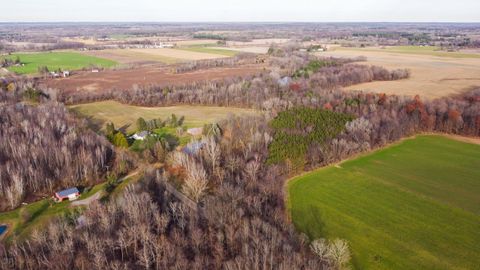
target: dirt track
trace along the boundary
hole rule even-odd
[[[216,80],[227,78],[253,75],[259,73],[263,70],[263,66],[259,65],[246,66],[233,68],[215,68],[184,73],[179,74],[175,74],[169,71],[168,67],[153,66],[141,67],[133,69],[121,70],[106,70],[98,73],[86,72],[82,72],[75,74],[68,78],[54,79],[48,79],[42,82],[46,86],[68,92],[81,91],[90,91],[94,92],[112,89],[130,89],[135,85],[180,85],[195,82],[195,81]]]

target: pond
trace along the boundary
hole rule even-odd
[[[1,235],[7,231],[7,225],[0,225],[0,236],[3,236]]]

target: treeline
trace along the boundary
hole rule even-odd
[[[247,53],[240,53],[233,57],[214,59],[209,59],[193,61],[185,63],[181,63],[173,66],[172,69],[174,73],[182,73],[189,72],[202,69],[220,67],[234,67],[240,65],[251,64],[255,64],[255,54]]]
[[[18,56],[14,59],[9,57],[7,57],[0,59],[0,68],[4,68],[16,65],[21,65],[21,61],[19,57]]]
[[[336,66],[328,66],[320,68],[314,73],[308,76],[290,80],[290,83],[285,84],[279,83],[282,77],[294,73],[273,71],[269,73],[261,73],[260,75],[241,78],[231,78],[220,81],[211,81],[199,82],[178,86],[143,86],[124,91],[116,89],[101,91],[95,93],[78,91],[57,93],[58,100],[70,104],[84,103],[103,100],[114,100],[127,104],[146,106],[163,106],[181,104],[189,104],[262,108],[264,102],[274,98],[280,98],[287,101],[302,99],[306,96],[320,96],[325,90],[334,89],[355,84],[377,80],[394,80],[408,77],[409,73],[405,70],[389,71],[381,67],[344,64]]]
[[[112,170],[116,162],[121,162],[121,158],[115,161],[114,149],[106,140],[88,129],[85,122],[74,118],[62,104],[50,102],[34,105],[29,105],[19,100],[19,98],[3,92],[0,96],[1,103],[0,108],[0,141],[0,209],[4,210],[14,208],[26,199],[48,195],[57,189],[96,183],[101,180],[109,165]]]
[[[343,159],[358,153],[364,152],[421,132],[437,132],[470,136],[480,136],[480,88],[454,98],[445,98],[424,102],[417,96],[412,98],[408,97],[388,96],[381,94],[370,94],[338,91],[325,94],[321,101],[311,99],[303,103],[303,106],[345,114],[354,115],[356,119],[346,124],[344,130],[337,136],[331,137],[321,143],[314,143],[309,145],[303,161],[307,168],[312,168],[329,164]],[[276,140],[272,141],[270,154],[276,157],[275,144],[289,145],[285,140],[285,127],[279,129],[277,122],[296,122],[297,126],[289,127],[290,133],[301,134],[305,137],[312,136],[316,133],[315,129],[298,126],[302,118],[302,111],[294,110],[278,113],[272,124],[274,129],[272,135]],[[271,111],[282,111],[292,106],[277,100],[270,103]],[[291,156],[293,150],[287,155],[283,155],[281,164],[290,166],[293,160]],[[296,171],[289,166],[282,166],[288,170]]]

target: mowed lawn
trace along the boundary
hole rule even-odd
[[[348,240],[353,254],[352,263],[355,269],[480,269],[480,146],[457,141],[440,136],[418,136],[374,153],[356,159],[315,171],[291,180],[288,184],[290,213],[296,228],[312,238],[343,238]]]
[[[136,121],[139,117],[149,120],[159,118],[164,120],[174,114],[178,117],[184,116],[185,120],[184,124],[188,127],[202,127],[204,124],[211,123],[224,119],[230,114],[239,115],[253,115],[257,113],[255,110],[238,108],[226,107],[192,106],[150,107],[145,107],[128,105],[113,101],[104,101],[72,106],[70,108],[74,111],[85,117],[90,117],[98,126],[103,128],[106,123],[111,122],[118,128],[123,127],[132,132],[136,129],[135,125]]]
[[[43,53],[32,53],[14,54],[7,56],[8,58],[15,59],[19,57],[24,66],[12,66],[7,69],[18,74],[33,74],[38,72],[38,67],[43,66],[47,66],[50,71],[61,69],[64,70],[77,70],[94,65],[98,67],[104,67],[106,68],[114,66],[116,62],[109,60],[92,56],[90,56],[73,52],[47,52]]]

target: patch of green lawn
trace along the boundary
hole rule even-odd
[[[15,238],[24,239],[32,232],[34,228],[41,228],[53,217],[63,213],[66,213],[72,209],[67,209],[70,202],[66,201],[57,204],[50,199],[46,199],[21,207],[12,211],[0,214],[0,224],[6,223],[8,226],[7,242]]]
[[[480,195],[480,146],[456,141],[440,136],[418,136],[374,153],[340,164],[340,167],[332,166],[312,172],[294,179],[288,183],[290,213],[296,228],[312,238],[344,238],[350,243],[353,256],[352,265],[357,269],[474,269],[480,265]]]
[[[27,53],[13,54],[5,57],[13,59],[19,57],[24,66],[12,66],[7,69],[18,74],[32,74],[37,73],[40,66],[47,66],[50,71],[61,69],[64,70],[78,70],[93,65],[107,68],[116,65],[117,63],[113,61],[92,56],[85,55],[73,52],[47,52],[43,53]]]
[[[23,206],[8,212],[0,213],[0,224],[8,224],[8,234],[6,240],[8,242],[15,238],[22,240],[29,236],[33,230],[45,227],[52,219],[52,218],[67,214],[79,208],[70,208],[71,201],[64,201],[56,204],[50,197],[42,200]],[[83,200],[93,195],[104,188],[105,183],[101,183],[92,187],[92,188],[81,195],[77,200]]]

